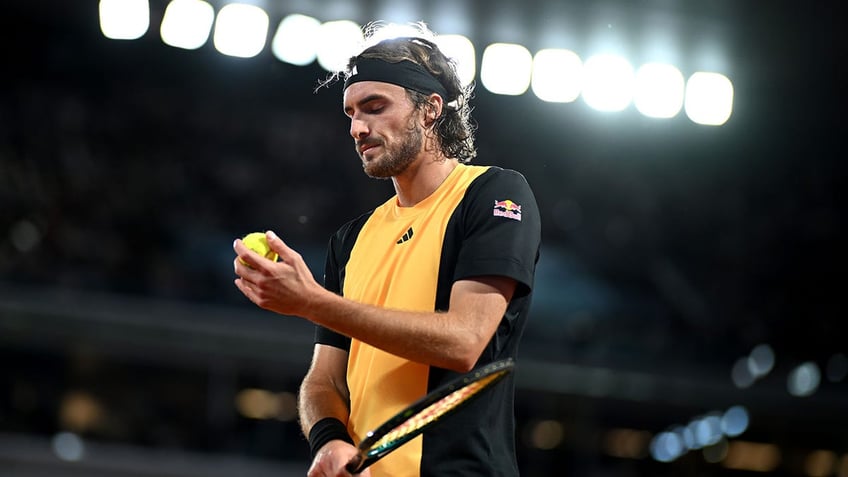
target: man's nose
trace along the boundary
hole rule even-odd
[[[358,140],[368,136],[369,132],[368,126],[363,120],[355,118],[351,119],[350,133],[354,140]]]

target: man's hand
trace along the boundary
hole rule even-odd
[[[358,452],[356,447],[348,443],[341,440],[334,440],[329,442],[319,450],[308,471],[307,477],[346,477],[352,475],[345,468],[348,463],[357,458]],[[357,476],[370,477],[370,469],[366,469]]]
[[[326,290],[318,284],[300,254],[290,248],[275,234],[269,231],[266,235],[269,247],[280,256],[281,261],[277,262],[266,259],[248,248],[240,239],[235,240],[234,247],[237,256],[234,260],[234,271],[239,277],[234,283],[244,295],[259,307],[282,314],[303,317],[308,311],[312,298]]]

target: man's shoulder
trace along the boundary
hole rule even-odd
[[[361,228],[374,213],[375,209],[372,209],[350,220],[337,229],[333,236],[334,239],[343,242],[347,241],[350,238],[356,236]]]
[[[485,168],[485,170],[475,178],[470,187],[470,188],[493,187],[500,187],[512,185],[517,185],[523,187],[530,187],[524,175],[520,172],[516,170],[490,165],[492,166],[472,166]]]

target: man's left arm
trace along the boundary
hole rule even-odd
[[[272,262],[251,251],[238,239],[235,245],[236,252],[248,265],[242,264],[238,258],[233,262],[238,277],[234,282],[245,296],[262,308],[285,315],[298,316],[342,334],[359,340],[393,354],[415,361],[461,372],[470,370],[493,335],[516,288],[515,279],[498,276],[479,276],[456,281],[451,289],[450,310],[443,312],[418,312],[382,308],[356,302],[331,292],[317,283],[300,255],[272,233],[268,233],[269,246],[280,255],[281,262]]]

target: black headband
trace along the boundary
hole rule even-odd
[[[439,94],[445,102],[449,101],[447,90],[440,82],[423,67],[418,64],[408,60],[403,60],[397,63],[393,63],[373,58],[359,58],[354,66],[352,75],[344,82],[345,90],[353,83],[364,81],[375,81],[393,84],[419,92],[426,95],[433,93]]]

